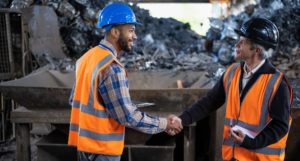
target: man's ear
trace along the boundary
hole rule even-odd
[[[118,39],[119,38],[120,32],[118,28],[114,27],[110,30],[110,32],[113,38]]]
[[[255,53],[261,53],[262,51],[262,49],[257,47],[256,47],[255,51],[257,52]]]

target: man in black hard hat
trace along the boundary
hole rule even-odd
[[[236,45],[236,50],[235,59],[241,63],[235,63],[227,69],[219,81],[205,96],[201,98],[179,116],[183,125],[187,125],[204,118],[220,107],[225,103],[226,109],[224,125],[222,151],[222,156],[223,160],[238,160],[243,161],[266,160],[284,160],[286,143],[287,137],[291,122],[290,111],[292,100],[292,90],[285,76],[271,64],[267,58],[272,55],[273,50],[277,47],[279,37],[279,33],[275,24],[268,20],[263,18],[253,18],[244,23],[240,29],[236,31],[240,36],[240,38]]]

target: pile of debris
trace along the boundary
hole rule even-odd
[[[244,22],[248,20],[252,17],[261,17],[268,18],[277,25],[280,33],[280,38],[279,45],[277,49],[273,55],[271,59],[272,63],[278,67],[282,71],[290,78],[300,78],[300,0],[276,0],[272,1],[268,0],[261,0],[259,4],[255,5],[250,5],[246,6],[244,11],[237,15],[232,15],[228,17],[223,20],[219,19],[211,19],[211,27],[207,33],[207,39],[211,40],[214,48],[217,46],[217,50],[212,52],[217,53],[219,61],[226,65],[232,61],[234,50],[234,44],[237,39],[237,35],[234,33],[234,29],[239,28]],[[218,46],[223,46],[219,49]],[[231,41],[227,41],[230,39]]]
[[[3,161],[16,161],[16,143],[16,139],[14,138],[10,138],[12,139],[3,140],[5,141],[0,141],[0,160]],[[30,137],[30,141],[31,147],[30,145],[31,157],[31,161],[37,161],[37,148],[36,143],[42,138],[41,135],[32,134],[31,132]]]
[[[149,11],[140,8],[135,5],[132,6],[136,14],[138,20],[145,24],[141,27],[137,27],[137,34],[139,38],[132,52],[124,54],[121,60],[129,71],[144,70],[157,70],[161,69],[182,70],[203,70],[207,71],[209,76],[214,76],[218,70],[224,70],[224,66],[218,62],[218,58],[205,48],[206,39],[197,34],[191,30],[189,24],[185,24],[171,18],[164,18],[158,19],[150,16]],[[9,6],[16,9],[25,8],[35,5],[51,6],[57,14],[60,34],[64,44],[62,44],[64,53],[70,57],[75,59],[79,57],[90,48],[97,45],[104,35],[104,33],[101,29],[97,29],[95,26],[97,19],[98,11],[106,5],[110,1],[101,1],[91,0],[93,1],[75,0],[66,1],[60,0],[13,0]],[[52,53],[48,53],[46,62],[50,62],[49,57]],[[44,54],[33,54],[36,55],[46,55]]]
[[[224,68],[210,52],[205,47],[206,39],[191,30],[189,24],[182,23],[172,18],[155,18],[150,16],[149,11],[133,6],[134,11],[137,15],[137,19],[144,23],[142,27],[138,27],[137,31],[137,35],[140,35],[140,41],[138,41],[132,53],[127,54],[122,58],[122,62],[125,62],[127,68],[131,69],[142,70],[170,69],[173,70],[205,70],[209,73],[215,72],[220,68]]]
[[[300,83],[299,79],[290,79],[291,86],[293,87],[294,96],[293,101],[293,106],[299,108],[300,108]]]
[[[16,140],[14,139],[8,139],[10,140],[0,141],[0,160],[7,161],[11,161],[15,160],[14,157],[15,159],[16,144]]]
[[[244,22],[248,20],[252,17],[261,17],[268,18],[277,25],[280,33],[279,45],[277,49],[271,58],[272,63],[284,73],[291,80],[291,84],[294,89],[294,107],[300,107],[300,60],[300,0],[260,0],[259,4],[246,6],[244,11],[237,15],[232,15],[228,17],[223,20],[219,19],[210,19],[211,27],[207,33],[207,40],[211,40],[212,44],[212,52],[217,55],[219,61],[225,65],[229,64],[232,61],[234,52],[234,44],[237,39],[237,35],[234,33],[234,29],[239,28]]]
[[[279,50],[275,56],[274,60],[273,58],[273,63],[280,69],[285,72],[286,75],[290,78],[300,78],[300,1],[298,1],[298,8],[294,8],[288,7],[279,9],[275,13],[271,18],[276,24],[279,28],[280,33],[281,35],[279,44]]]
[[[189,24],[185,24],[171,18],[155,18],[150,16],[149,12],[134,5],[132,7],[139,21],[145,24],[141,27],[137,27],[137,34],[139,38],[132,52],[124,54],[121,60],[128,70],[134,71],[139,70],[157,70],[161,69],[176,70],[204,70],[208,72],[208,75],[214,77],[218,70],[224,71],[224,66],[233,62],[234,46],[239,37],[233,30],[240,27],[242,23],[252,17],[265,17],[273,21],[279,28],[281,34],[279,47],[272,58],[272,62],[290,78],[300,78],[300,28],[300,0],[260,0],[258,4],[246,6],[244,11],[237,15],[232,15],[223,19],[210,18],[210,23],[211,27],[205,36],[200,36],[191,30]],[[93,0],[89,1],[83,0],[14,0],[10,2],[7,0],[0,5],[8,5],[12,8],[25,8],[34,5],[41,5],[53,7],[58,17],[60,34],[65,46],[64,53],[70,57],[75,59],[79,57],[90,48],[98,44],[104,34],[102,30],[95,27],[97,19],[98,11],[107,4],[110,0],[99,1]]]

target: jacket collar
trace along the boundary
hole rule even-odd
[[[115,49],[112,44],[104,39],[100,41],[99,45],[101,48],[105,48],[107,50],[111,51],[112,54],[116,57],[117,57],[117,53]]]
[[[99,47],[102,48],[103,48],[110,51],[113,56],[114,61],[120,65],[120,66],[124,68],[124,66],[117,58],[117,53],[115,49],[112,44],[107,41],[104,39],[99,43]]]
[[[272,74],[276,73],[276,69],[277,70],[271,63],[267,58],[265,62],[255,73],[260,74]],[[239,63],[241,64],[241,68],[242,70],[245,63],[246,62],[244,62]],[[243,73],[243,70],[242,71]]]

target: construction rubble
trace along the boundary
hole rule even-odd
[[[142,9],[135,5],[132,6],[137,18],[140,22],[144,22],[143,26],[137,28],[138,40],[130,53],[123,54],[120,60],[129,71],[151,71],[162,70],[183,71],[188,70],[205,71],[208,78],[215,80],[221,76],[227,65],[233,62],[234,52],[234,46],[238,39],[238,35],[233,30],[240,27],[242,23],[253,17],[265,17],[271,20],[279,27],[280,33],[280,42],[278,47],[271,59],[272,63],[285,73],[288,78],[293,79],[300,79],[300,0],[261,0],[256,4],[248,5],[242,12],[237,15],[231,15],[223,19],[210,18],[210,28],[205,36],[201,36],[192,31],[188,23],[182,23],[172,18],[155,18],[150,15],[148,10]],[[56,39],[61,39],[61,45],[51,45],[62,50],[52,50],[48,51],[36,50],[32,51],[41,66],[45,65],[51,69],[62,70],[74,70],[74,62],[86,51],[92,47],[97,45],[104,35],[103,30],[96,28],[95,24],[97,20],[98,11],[111,1],[108,0],[102,1],[69,0],[71,1],[57,0],[7,0],[0,3],[4,7],[8,7],[16,9],[22,9],[34,6],[49,6],[43,9],[45,17],[49,14],[54,15],[49,11],[49,7],[53,9],[56,13],[58,22],[51,23],[59,26],[52,26],[59,29],[60,37],[54,39],[53,43],[57,43]],[[56,56],[61,53],[66,56]],[[32,29],[31,33],[37,32]],[[40,34],[44,34],[43,30]]]
[[[134,4],[132,7],[138,20],[144,24],[136,29],[138,39],[131,52],[124,54],[119,58],[134,78],[142,78],[135,84],[142,86],[151,85],[146,81],[142,79],[163,79],[158,84],[164,87],[168,87],[168,79],[171,78],[182,80],[184,87],[191,88],[211,88],[225,70],[227,66],[233,62],[235,45],[239,37],[233,30],[240,27],[242,23],[253,17],[264,17],[269,19],[275,23],[278,27],[280,32],[280,39],[279,46],[270,59],[274,65],[280,69],[289,78],[294,89],[294,105],[300,108],[300,0],[257,0],[257,4],[247,5],[244,10],[237,15],[231,15],[223,19],[214,18],[210,18],[210,28],[206,34],[202,36],[193,31],[188,23],[183,23],[171,18],[156,18],[151,16],[148,10],[143,9]],[[25,19],[28,23],[29,47],[40,68],[33,72],[38,73],[42,70],[52,70],[75,71],[75,61],[89,49],[97,45],[104,36],[104,31],[95,27],[99,11],[111,0],[0,0],[0,8],[9,8],[29,11],[24,14]],[[16,141],[13,139],[6,142],[0,142],[0,158],[9,161],[14,159]],[[146,75],[139,75],[138,71],[145,71]],[[39,136],[36,138],[30,138],[35,142]],[[158,70],[161,75],[155,75]],[[41,26],[36,28],[36,24]],[[47,23],[47,27],[42,26]],[[36,149],[31,150],[36,153]],[[175,81],[172,85],[176,85]]]

